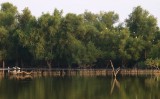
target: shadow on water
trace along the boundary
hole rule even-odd
[[[6,76],[0,76],[0,99],[160,99],[160,77],[158,76],[124,76],[118,75],[118,76],[114,78],[111,76],[84,76],[79,75],[71,76],[64,75],[66,76],[41,76],[21,75],[10,75]]]

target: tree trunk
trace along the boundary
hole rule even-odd
[[[122,59],[122,68],[126,68],[126,61]]]
[[[3,67],[3,74],[4,76],[4,71],[5,65],[5,61],[4,60],[2,61]]]
[[[145,52],[144,59],[146,59],[146,49]]]
[[[3,66],[2,64],[4,70],[5,66],[5,61],[3,60],[2,62]]]
[[[21,68],[23,68],[24,64],[22,58],[21,61]]]
[[[20,65],[19,64],[18,59],[16,59],[15,67],[16,66]]]
[[[47,62],[47,65],[49,69],[51,69],[52,61],[50,60],[45,61]]]

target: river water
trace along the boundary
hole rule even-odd
[[[119,76],[115,79],[114,77],[108,76],[94,76],[90,77],[82,76],[74,76],[54,77],[27,77],[25,78],[13,76],[14,77],[7,76],[5,77],[1,77],[0,82],[0,99],[160,99],[160,93],[159,95],[160,89],[160,79],[159,77],[151,76]]]

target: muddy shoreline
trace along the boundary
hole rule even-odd
[[[102,76],[113,75],[113,70],[111,69],[21,69],[21,70],[16,72],[13,74],[11,72],[6,69],[0,69],[0,74],[2,75],[24,75],[41,76],[48,76],[46,75],[51,76],[72,76],[76,75],[83,76]],[[144,69],[120,69],[120,70],[117,75],[159,75],[160,77],[160,70]]]

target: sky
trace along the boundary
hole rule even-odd
[[[0,0],[0,4],[4,2],[9,2],[11,3],[17,7],[19,12],[21,13],[24,8],[27,7],[29,8],[34,16],[38,17],[42,15],[42,11],[44,13],[53,13],[54,9],[56,8],[59,10],[63,10],[63,14],[72,13],[80,14],[84,12],[85,10],[90,11],[94,13],[98,13],[101,11],[106,11],[104,12],[113,11],[118,14],[119,14],[119,22],[124,22],[124,21],[133,10],[134,7],[140,6],[144,9],[145,9],[150,12],[149,13],[153,15],[157,18],[158,22],[158,26],[160,27],[160,0]]]

